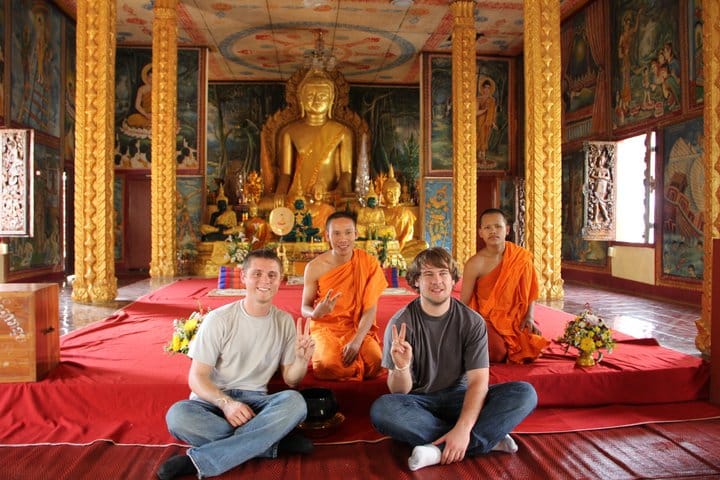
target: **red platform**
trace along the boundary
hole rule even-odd
[[[110,318],[61,337],[61,363],[44,381],[0,385],[0,444],[83,443],[104,439],[119,443],[159,445],[175,443],[165,428],[164,415],[169,405],[188,396],[187,375],[190,360],[182,355],[169,355],[162,350],[171,335],[173,319],[186,316],[198,307],[215,308],[238,298],[207,296],[216,286],[216,280],[188,278],[144,296]],[[707,404],[709,367],[699,359],[660,347],[653,340],[639,340],[619,336],[618,346],[600,365],[587,369],[575,367],[573,353],[566,354],[561,346],[553,344],[545,355],[530,365],[492,365],[491,381],[525,380],[531,382],[538,392],[540,407],[516,429],[516,433],[538,433],[603,428],[644,423],[719,417],[720,408]],[[342,426],[321,441],[329,443],[378,440],[380,436],[370,426],[368,415],[370,402],[387,391],[384,378],[363,382],[319,382],[309,374],[299,387],[322,386],[333,389],[346,419]],[[536,318],[544,334],[551,338],[557,337],[571,315],[537,305]],[[413,299],[415,295],[384,295],[379,301],[378,318],[383,327],[393,313]],[[295,316],[299,316],[302,287],[284,285],[276,298],[276,304]]]

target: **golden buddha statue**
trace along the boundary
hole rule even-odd
[[[395,239],[396,234],[394,228],[386,222],[383,209],[379,208],[377,204],[377,198],[372,194],[367,197],[367,206],[363,207],[359,209],[356,223],[359,237],[366,239],[378,239],[384,237],[391,239]]]
[[[369,130],[366,122],[357,114],[349,110],[349,85],[337,70],[330,72],[316,67],[309,70],[299,70],[287,81],[286,92],[287,107],[273,114],[264,125],[261,135],[261,170],[263,177],[264,193],[260,201],[260,210],[270,210],[275,207],[291,205],[292,200],[298,197],[310,197],[316,184],[324,191],[327,198],[334,198],[333,204],[346,203],[356,201],[354,188],[365,189],[368,181],[366,173],[360,176],[360,172],[368,172]],[[361,187],[355,184],[359,181],[364,183]],[[359,179],[354,178],[357,172]]]
[[[250,244],[251,249],[255,249],[262,248],[274,238],[268,221],[259,216],[257,203],[252,199],[249,205],[249,217],[243,224],[245,237]]]
[[[325,231],[327,219],[335,210],[333,206],[325,202],[325,192],[324,188],[320,183],[313,186],[311,193],[311,201],[308,208],[312,218],[312,223],[314,227],[318,228],[318,236],[322,237]]]
[[[418,252],[427,247],[427,242],[414,239],[414,226],[416,217],[410,208],[400,204],[399,201],[401,194],[401,184],[395,179],[393,166],[391,165],[389,170],[388,177],[383,184],[382,190],[382,194],[385,206],[383,208],[385,221],[394,228],[403,256],[408,257],[414,252]]]
[[[290,123],[280,132],[280,172],[276,194],[285,195],[290,191],[295,197],[310,192],[314,184],[320,184],[327,192],[336,190],[342,197],[351,192],[353,152],[353,135],[348,127],[332,119],[332,108],[335,96],[334,84],[323,70],[310,70],[299,86],[298,98],[301,109],[301,119]]]
[[[210,220],[210,224],[203,224],[200,226],[201,238],[204,241],[220,241],[224,240],[230,235],[239,233],[242,229],[238,225],[236,213],[231,209],[228,209],[228,200],[224,192],[223,186],[220,184],[216,198],[217,210],[211,214]]]

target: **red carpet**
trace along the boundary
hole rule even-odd
[[[189,392],[186,381],[189,359],[181,355],[169,356],[162,350],[171,333],[171,319],[187,315],[199,306],[215,308],[237,297],[207,297],[206,293],[215,287],[215,280],[181,280],[145,296],[110,318],[61,338],[61,364],[45,380],[36,383],[0,384],[0,444],[83,443],[104,439],[123,444],[167,445],[176,442],[166,431],[163,414],[172,403],[187,396]],[[625,338],[600,366],[589,369],[575,368],[573,355],[564,353],[556,344],[536,364],[520,366],[494,365],[491,369],[492,382],[522,379],[530,381],[538,391],[541,407],[516,429],[517,433],[564,432],[657,422],[666,422],[720,417],[720,409],[703,401],[707,396],[709,367],[698,359],[659,347],[652,341]],[[371,401],[386,391],[384,379],[361,383],[321,383],[334,390],[346,421],[337,430],[317,440],[321,443],[375,441],[381,438],[369,425],[368,411]],[[544,334],[557,337],[570,315],[538,305],[536,316]],[[283,286],[275,303],[298,316],[302,286]],[[383,325],[393,313],[413,297],[391,295],[380,298],[379,319]],[[300,388],[321,384],[308,375]]]

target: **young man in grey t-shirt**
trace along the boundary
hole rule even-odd
[[[533,387],[524,381],[490,385],[486,327],[482,317],[452,296],[453,288],[459,277],[456,263],[445,249],[434,247],[421,252],[408,268],[407,279],[409,285],[421,295],[394,315],[385,331],[382,366],[388,368],[387,384],[391,393],[380,397],[371,407],[371,420],[377,431],[415,447],[407,465],[413,470],[440,463],[447,464],[462,460],[467,455],[473,456],[493,451],[516,452],[518,447],[508,433],[535,408],[538,398]]]

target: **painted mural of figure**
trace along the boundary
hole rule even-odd
[[[642,9],[639,10],[633,22],[631,11],[626,11],[622,18],[622,31],[618,40],[618,59],[620,60],[621,84],[619,99],[620,104],[616,106],[626,113],[629,109],[629,105],[631,100],[631,82],[632,64],[631,55],[639,25],[639,19],[642,13]]]
[[[128,116],[123,122],[121,129],[127,135],[137,138],[149,138],[151,133],[152,93],[152,64],[148,63],[141,69],[141,77],[142,83],[138,88],[136,93],[134,106],[136,111]]]
[[[497,104],[493,95],[495,90],[494,82],[490,78],[485,78],[479,85],[479,89],[477,101],[476,126],[477,148],[477,160],[480,165],[486,165],[491,166],[495,163],[487,161],[487,152],[492,128],[497,129],[496,116]]]

